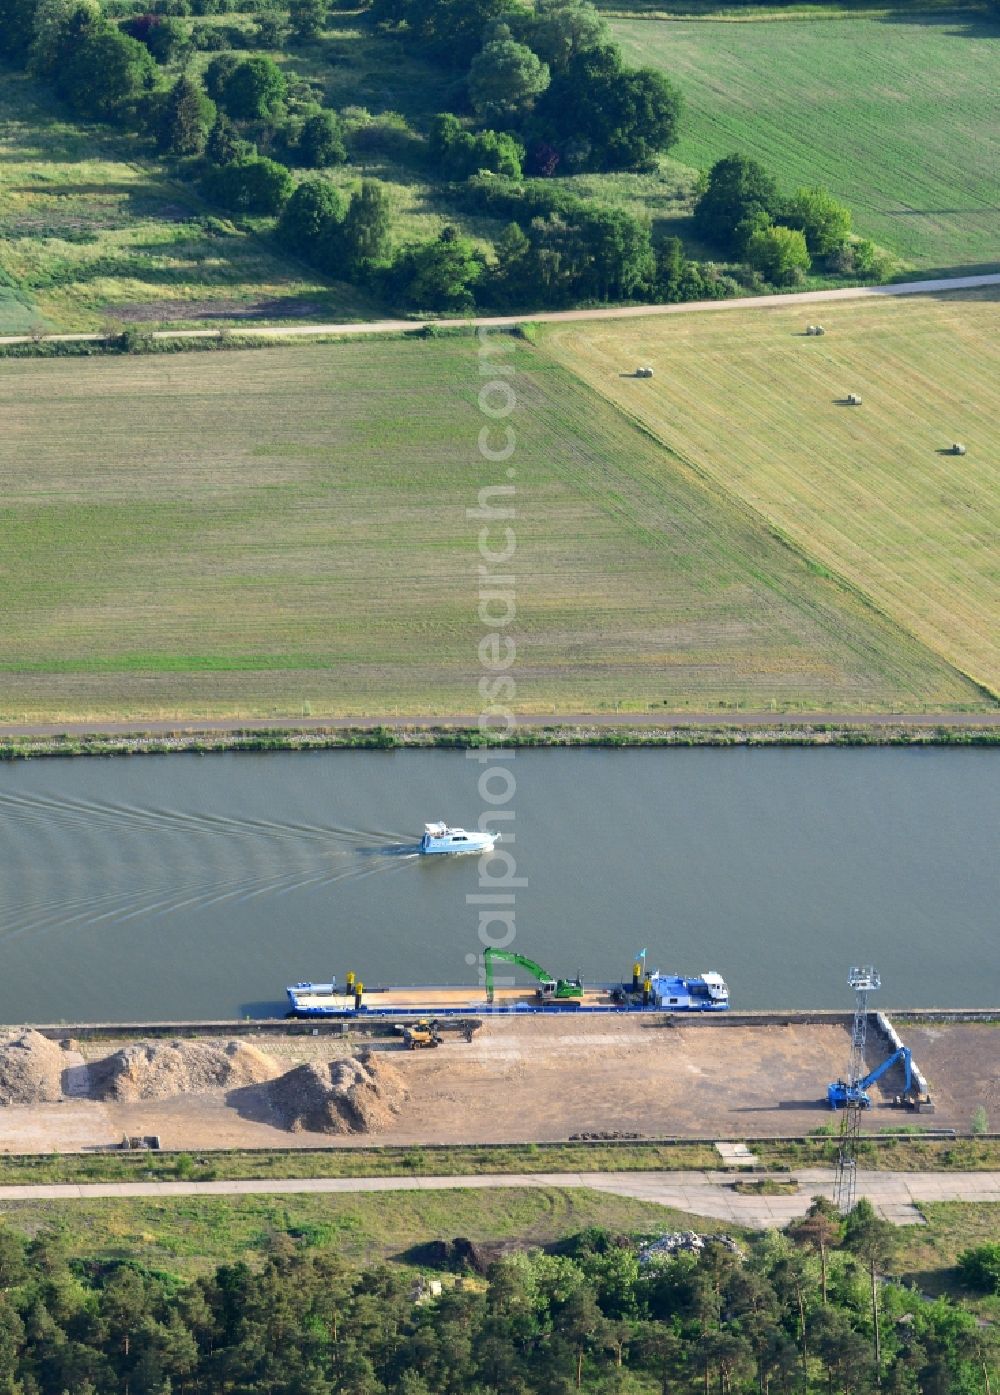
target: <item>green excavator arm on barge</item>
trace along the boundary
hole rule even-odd
[[[569,1001],[583,999],[583,988],[579,980],[555,979],[537,963],[522,955],[509,951],[487,948],[484,954],[486,995],[488,1002],[492,1003],[494,994],[493,962],[498,961],[517,965],[523,968],[539,982],[538,996],[545,1001]]]

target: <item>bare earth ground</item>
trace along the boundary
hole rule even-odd
[[[994,1132],[1000,1125],[1000,1031],[990,1023],[955,1023],[920,1026],[907,1024],[904,1029],[897,1025],[903,1040],[909,1045],[920,1068],[928,1077],[933,1090],[935,1082],[947,1083],[947,1125],[967,1130],[976,1110],[981,1107],[986,1110],[990,1128]],[[945,1118],[939,1104],[939,1117]]]
[[[823,1100],[827,1083],[844,1071],[849,1042],[843,1028],[824,1025],[759,1026],[680,1025],[667,1027],[633,1021],[541,1019],[487,1023],[472,1043],[449,1039],[438,1050],[410,1053],[386,1044],[411,1093],[396,1123],[382,1133],[337,1140],[338,1147],[382,1143],[465,1143],[564,1140],[576,1133],[612,1130],[645,1136],[740,1137],[804,1134],[831,1120]],[[0,1152],[69,1151],[115,1142],[124,1134],[159,1134],[164,1148],[317,1147],[334,1142],[327,1134],[290,1133],[271,1122],[265,1091],[259,1086],[127,1105],[80,1098],[82,1055],[68,1052],[63,1103],[0,1110]],[[975,1107],[995,1101],[1000,1070],[1000,1031],[988,1026],[946,1025],[903,1029],[938,1103],[935,1127],[967,1129]],[[288,1036],[256,1042],[284,1068],[357,1050],[357,1043]],[[911,1117],[891,1109],[887,1101],[903,1082],[890,1072],[866,1126],[875,1130],[907,1123]],[[91,1060],[114,1050],[117,1042],[86,1043]]]

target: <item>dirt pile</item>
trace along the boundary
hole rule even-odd
[[[92,1093],[99,1098],[124,1102],[167,1099],[182,1094],[195,1094],[221,1088],[232,1088],[266,1082],[274,1078],[279,1071],[273,1059],[252,1045],[236,1040],[220,1042],[174,1040],[170,1042],[149,1042],[130,1045],[91,1066]]]
[[[267,1091],[276,1122],[289,1130],[340,1134],[375,1133],[390,1125],[399,1112],[409,1093],[400,1074],[385,1058],[384,1054],[367,1051],[355,1057],[299,1066],[271,1083]]]
[[[0,1033],[0,1105],[27,1104],[58,1101],[62,1095],[61,1081],[65,1062],[63,1053],[56,1044],[32,1029]]]

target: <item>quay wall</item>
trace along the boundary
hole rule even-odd
[[[379,1035],[393,1032],[392,1017],[361,1017],[344,1020],[298,1019],[289,1017],[194,1020],[26,1024],[6,1024],[10,1027],[32,1026],[42,1035],[55,1040],[70,1037],[83,1040],[111,1037],[118,1039],[137,1038],[293,1035]],[[649,1028],[708,1030],[760,1026],[851,1026],[853,1013],[837,1010],[764,1010],[743,1012],[707,1013],[641,1013],[641,1019]],[[1000,1007],[993,1009],[896,1009],[869,1013],[869,1028],[895,1047],[899,1043],[892,1022],[963,1023],[1000,1021]],[[484,1012],[441,1020],[442,1029],[460,1030],[488,1019],[490,1015]],[[601,1020],[606,1026],[619,1019],[633,1021],[638,1014],[602,1014]],[[531,1014],[534,1022],[549,1016],[562,1021],[567,1014]],[[513,1014],[499,1012],[496,1016],[509,1019]]]

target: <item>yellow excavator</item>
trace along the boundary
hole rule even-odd
[[[437,1028],[437,1020],[429,1019],[421,1019],[412,1024],[398,1024],[397,1029],[402,1035],[404,1046],[410,1050],[438,1047],[442,1042],[442,1038]]]

